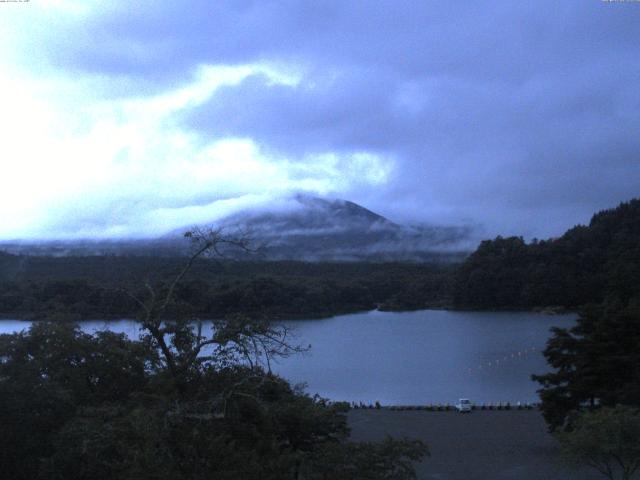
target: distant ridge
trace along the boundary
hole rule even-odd
[[[469,250],[470,228],[430,226],[402,226],[351,201],[336,199],[325,199],[307,195],[295,195],[285,208],[243,211],[220,220],[215,224],[227,231],[246,231],[258,244],[263,245],[261,252],[265,258],[278,260],[291,259],[315,261],[342,260],[415,261],[439,258],[460,258]],[[176,238],[186,230],[182,229],[173,232],[164,238]]]
[[[261,208],[248,209],[220,219],[208,226],[220,228],[229,233],[241,231],[248,233],[254,244],[260,246],[258,254],[251,257],[267,260],[339,261],[457,261],[463,259],[472,248],[471,227],[425,226],[407,226],[398,224],[368,209],[348,200],[319,198],[314,196],[298,194],[282,202]],[[186,253],[189,244],[182,234],[195,226],[186,225],[160,237],[141,240],[93,240],[30,242],[15,242],[0,244],[0,248],[9,252],[36,255],[159,255],[166,256]]]

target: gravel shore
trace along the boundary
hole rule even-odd
[[[349,423],[352,429],[352,438],[357,441],[379,440],[384,438],[387,434],[397,438],[405,437],[421,439],[429,445],[431,455],[416,467],[419,480],[595,480],[603,477],[589,469],[576,471],[562,464],[558,457],[558,447],[554,439],[548,432],[540,411],[474,411],[465,415],[456,412],[402,411],[356,409],[349,412]]]

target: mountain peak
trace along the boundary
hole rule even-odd
[[[296,194],[288,201],[255,209],[239,212],[219,220],[214,225],[225,230],[247,232],[259,244],[264,245],[263,252],[268,259],[328,260],[423,260],[439,254],[464,251],[468,249],[467,241],[469,232],[466,228],[432,226],[419,228],[400,225],[356,203],[347,200],[322,198],[306,194]]]
[[[210,226],[220,228],[229,233],[240,231],[249,235],[254,246],[261,246],[259,255],[251,259],[322,261],[446,261],[461,259],[472,248],[471,230],[465,227],[427,226],[416,227],[400,225],[354,202],[338,199],[329,199],[303,194],[299,194],[259,207],[248,208],[213,222]],[[188,243],[183,234],[193,225],[186,225],[161,237],[153,239],[127,240],[60,241],[23,245],[19,244],[5,245],[5,250],[17,253],[56,255],[91,255],[114,254],[147,255],[169,255],[184,254],[187,250]]]

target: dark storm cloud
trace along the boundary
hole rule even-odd
[[[51,38],[47,60],[63,68],[132,79],[132,88],[160,89],[178,84],[200,64],[233,64],[267,62],[300,67],[301,81],[295,85],[272,84],[266,76],[252,75],[238,85],[222,87],[208,102],[181,115],[177,122],[202,138],[248,137],[265,149],[301,159],[311,154],[367,152],[395,160],[395,169],[387,184],[372,191],[365,188],[351,192],[352,198],[397,219],[449,221],[475,220],[487,225],[488,233],[519,233],[538,236],[555,235],[577,222],[586,222],[592,212],[640,194],[640,48],[640,4],[591,1],[486,2],[392,1],[385,2],[335,1],[318,2],[254,1],[135,2],[94,16],[81,25],[68,25],[71,35]]]
[[[65,66],[106,74],[169,76],[184,78],[184,72],[197,63],[236,63],[267,59],[297,61],[320,66],[369,65],[373,73],[381,67],[402,72],[406,75],[449,75],[480,81],[500,79],[519,82],[545,71],[569,71],[574,67],[601,57],[625,56],[633,52],[637,44],[638,9],[633,6],[606,5],[602,2],[571,1],[562,3],[542,1],[527,5],[504,1],[490,2],[383,1],[374,3],[335,1],[316,2],[284,1],[197,1],[187,3],[142,1],[105,9],[81,23],[63,25],[71,34],[61,36],[52,31],[48,50],[50,60]]]

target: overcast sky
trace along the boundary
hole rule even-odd
[[[302,192],[353,200],[398,222],[481,225],[485,236],[516,234],[541,238],[558,235],[573,225],[587,222],[593,212],[640,195],[640,2],[607,2],[598,0],[474,1],[249,1],[33,1],[0,5],[0,239],[153,235]]]

